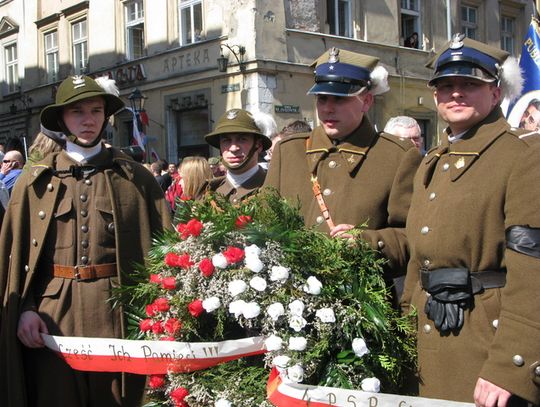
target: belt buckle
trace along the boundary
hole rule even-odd
[[[77,265],[75,266],[74,267],[75,270],[74,275],[74,279],[78,282],[80,282],[81,281],[80,276],[81,278],[80,273],[79,266]]]

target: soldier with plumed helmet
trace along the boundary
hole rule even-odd
[[[279,142],[274,148],[265,186],[275,188],[282,196],[301,203],[301,212],[307,226],[314,226],[332,236],[353,239],[350,229],[366,223],[368,228],[362,232],[362,237],[389,259],[388,280],[405,271],[408,256],[404,232],[412,188],[412,181],[421,156],[411,143],[385,133],[376,131],[366,115],[374,102],[374,97],[388,91],[387,77],[388,73],[375,57],[332,47],[311,64],[315,69],[315,83],[307,93],[315,96],[320,125],[310,132],[295,134]]]
[[[540,212],[536,206],[540,199],[540,145],[538,137],[510,127],[502,113],[500,105],[504,96],[511,100],[520,94],[522,80],[517,61],[506,52],[457,34],[427,65],[435,70],[430,82],[439,115],[449,125],[441,136],[441,143],[427,153],[417,172],[406,231],[411,253],[403,297],[404,310],[416,309],[418,319],[417,336],[420,395],[434,398],[471,402],[479,406],[514,406],[540,403],[540,273]]]
[[[110,301],[112,288],[120,284],[129,284],[131,272],[136,263],[141,265],[152,243],[153,235],[171,227],[170,213],[161,189],[150,172],[117,149],[105,146],[101,139],[109,118],[124,107],[113,80],[76,75],[67,78],[59,85],[55,103],[44,108],[41,113],[42,132],[63,148],[48,152],[41,161],[31,163],[21,176],[13,191],[0,236],[0,292],[2,296],[2,313],[0,323],[0,404],[7,407],[90,406],[140,406],[146,377],[132,374],[76,371],[57,355],[44,347],[43,334],[83,337],[119,338],[124,335],[125,326],[123,312]]]

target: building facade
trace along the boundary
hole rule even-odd
[[[314,98],[305,94],[313,82],[313,69],[309,64],[331,46],[377,56],[389,72],[390,92],[378,97],[368,116],[380,130],[390,117],[403,114],[415,117],[420,122],[427,147],[437,143],[439,131],[445,126],[438,120],[431,92],[426,85],[431,72],[424,65],[454,32],[465,32],[469,37],[502,47],[517,57],[535,5],[529,0],[285,0],[281,2],[262,0],[0,0],[0,141],[18,137],[29,144],[39,130],[39,114],[42,108],[53,101],[58,83],[69,74],[108,75],[116,80],[123,98],[130,107],[129,97],[136,87],[145,97],[144,111],[139,122],[147,149],[172,162],[189,155],[216,155],[203,139],[224,111],[230,108],[258,109],[273,114],[280,128],[293,120],[304,119],[313,125],[317,124]],[[107,141],[117,147],[133,144],[135,120],[132,111],[126,110],[118,116],[107,132]],[[411,44],[412,33],[417,33],[418,42]]]

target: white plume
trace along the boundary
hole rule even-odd
[[[115,80],[108,78],[110,77],[107,75],[95,78],[96,83],[108,93],[118,97],[120,93],[115,81]]]
[[[387,92],[390,88],[388,84],[388,72],[383,66],[379,65],[371,72],[370,76],[372,85],[370,91],[374,95],[378,95]]]
[[[518,60],[514,57],[508,57],[505,61],[500,69],[502,70],[500,85],[502,93],[502,98],[507,98],[512,101],[521,95],[522,90],[524,81],[523,74],[519,66]]]

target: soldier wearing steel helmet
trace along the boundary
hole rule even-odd
[[[307,226],[314,226],[332,236],[352,238],[349,230],[364,223],[368,226],[361,236],[389,259],[388,278],[404,273],[407,260],[407,248],[404,233],[404,227],[408,211],[414,173],[421,158],[419,153],[411,143],[374,129],[366,114],[374,102],[374,96],[388,91],[387,72],[378,62],[377,58],[349,51],[332,48],[315,61],[315,83],[307,94],[315,95],[320,125],[311,132],[293,135],[275,145],[265,186],[277,189],[282,196],[301,201],[301,212]]]
[[[479,406],[514,406],[540,402],[540,264],[540,214],[537,205],[540,200],[540,148],[537,137],[511,128],[502,114],[500,103],[504,96],[512,99],[519,95],[522,81],[517,61],[502,50],[456,35],[429,64],[434,73],[430,81],[439,115],[449,125],[441,136],[441,144],[427,153],[416,175],[406,231],[411,253],[402,301],[405,310],[416,309],[418,318],[417,335],[420,395],[434,398],[472,402]]]
[[[139,406],[146,377],[119,373],[82,372],[71,369],[65,361],[44,347],[42,334],[85,337],[118,338],[123,336],[125,327],[121,310],[110,301],[111,288],[120,283],[129,284],[129,275],[136,262],[142,264],[155,234],[171,226],[170,214],[159,185],[146,169],[118,150],[104,145],[101,138],[109,117],[125,106],[119,97],[106,91],[99,83],[115,92],[114,82],[101,78],[94,80],[86,76],[70,76],[59,85],[55,103],[44,108],[41,114],[42,132],[62,146],[61,151],[52,152],[24,171],[12,194],[12,201],[6,213],[0,239],[0,291],[3,295],[0,340],[0,405],[9,407],[40,406]]]
[[[271,140],[262,132],[261,125],[257,123],[257,115],[242,109],[230,109],[220,118],[214,131],[205,136],[206,143],[220,150],[222,163],[227,170],[226,175],[210,180],[206,186],[207,190],[226,196],[231,202],[235,203],[257,192],[264,182],[266,171],[258,165],[258,158],[260,153],[269,149],[272,144]]]

